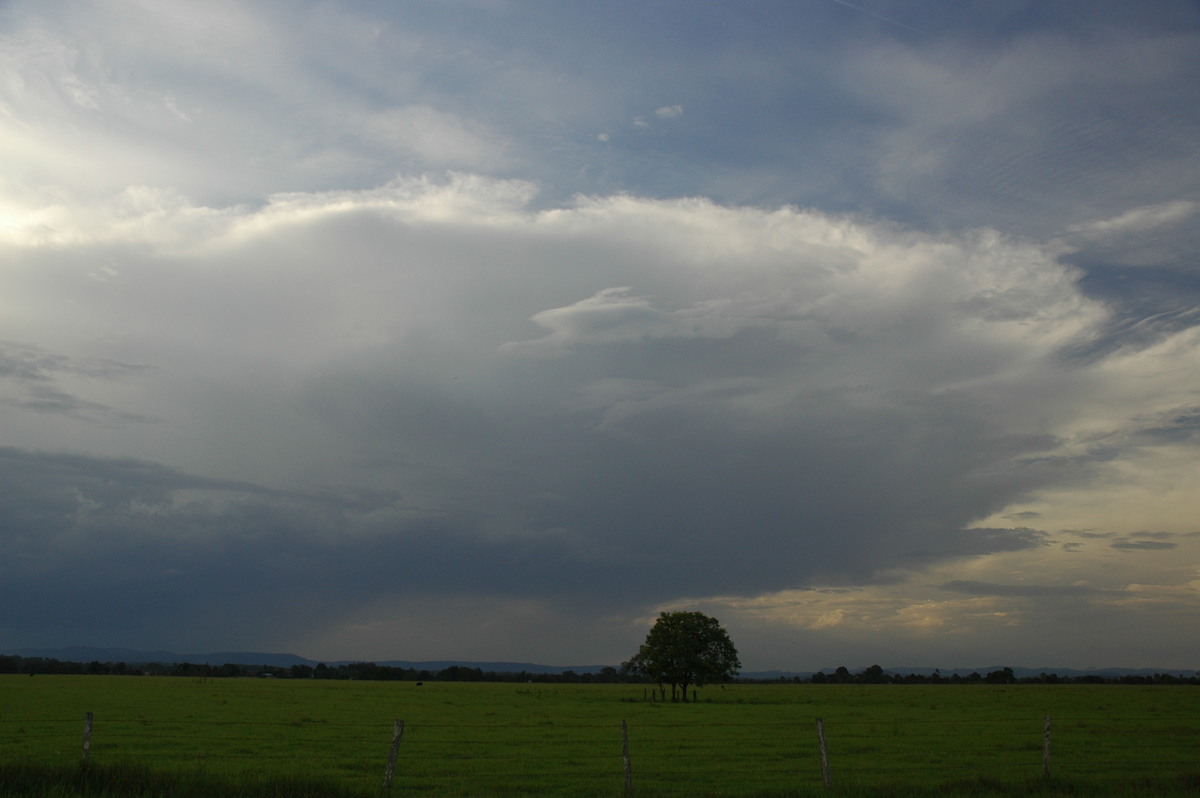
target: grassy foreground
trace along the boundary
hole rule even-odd
[[[408,795],[412,794],[453,795],[458,792],[396,788],[391,790],[356,788],[319,778],[297,777],[280,773],[217,776],[203,771],[154,770],[139,766],[44,766],[0,763],[0,794],[9,798],[210,798],[376,798],[381,795]],[[1069,798],[1089,795],[1098,798],[1141,798],[1146,795],[1167,798],[1192,798],[1200,793],[1200,774],[1161,778],[1113,778],[1036,779],[1005,782],[985,778],[922,785],[887,784],[822,788],[810,785],[792,790],[758,790],[749,792],[716,788],[690,793],[697,796],[753,796],[757,798],[952,798],[959,796],[975,798]],[[537,795],[542,793],[513,785],[493,785],[468,794],[483,796]],[[656,790],[635,789],[634,795],[651,797],[664,794]],[[621,796],[621,789],[609,789],[587,794]]]
[[[370,793],[328,780],[277,773],[269,774],[245,773],[238,775],[217,775],[201,770],[158,770],[136,765],[82,765],[62,766],[7,763],[0,765],[0,795],[39,798],[161,798],[167,796],[174,798],[359,798]]]
[[[443,796],[618,796],[624,787],[621,721],[627,724],[634,793],[641,798],[681,796],[1026,796],[1194,796],[1200,793],[1200,770],[1195,753],[1200,734],[1200,690],[1193,686],[933,686],[737,685],[701,689],[698,705],[649,703],[641,686],[378,682],[90,676],[0,676],[0,795],[49,797],[231,796],[293,798],[381,795],[395,718],[405,722],[391,794]],[[823,718],[832,789],[824,789],[815,718]],[[95,714],[88,766],[80,766],[84,712]],[[1043,774],[1045,715],[1052,716],[1050,776]]]

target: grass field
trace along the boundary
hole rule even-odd
[[[646,703],[642,686],[391,682],[88,676],[0,676],[0,795],[380,795],[395,718],[406,722],[392,792],[397,795],[464,796],[494,795],[617,796],[624,786],[621,722],[627,722],[634,790],[637,796],[964,795],[1200,795],[1200,690],[1193,686],[961,686],[735,685],[702,689],[699,704]],[[823,718],[833,790],[824,790],[815,724]],[[85,712],[95,715],[86,780],[79,775]],[[1051,779],[1043,778],[1044,716],[1051,715]],[[138,793],[132,785],[157,779],[155,788]]]

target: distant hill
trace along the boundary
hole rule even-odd
[[[557,674],[569,671],[576,673],[597,673],[607,666],[597,665],[571,666],[551,666],[532,663],[500,662],[483,662],[448,660],[444,661],[414,661],[393,660],[379,662],[375,664],[409,669],[437,671],[453,666],[477,668],[485,672],[508,673]]]
[[[323,661],[310,659],[287,653],[243,652],[223,652],[183,654],[166,651],[147,651],[119,648],[68,647],[41,649],[28,648],[4,650],[0,653],[28,658],[43,658],[69,662],[124,662],[128,664],[160,663],[165,664],[183,663],[221,665],[226,663],[289,668],[294,665],[305,665],[314,667],[322,662],[328,666],[349,664],[358,660]],[[459,660],[422,661],[389,660],[373,662],[378,665],[419,670],[439,671],[452,666],[478,668],[484,672],[546,674],[555,674],[571,671],[578,673],[598,673],[605,665],[571,666],[551,666],[532,663],[504,662],[479,662]]]
[[[200,654],[182,654],[166,651],[148,651],[120,648],[69,647],[65,648],[36,649],[32,648],[6,650],[2,653],[28,658],[44,658],[70,662],[124,662],[128,664],[160,663],[165,664],[186,663],[221,665],[227,663],[246,665],[262,665],[276,667],[289,667],[293,665],[314,665],[318,663],[292,654],[249,652],[220,652]]]

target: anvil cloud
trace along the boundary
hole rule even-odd
[[[1200,587],[1196,485],[1200,378],[1196,81],[1200,18],[1171,2],[1044,19],[967,4],[950,18],[878,4],[755,7],[723,3],[650,39],[631,5],[602,12],[549,9],[536,2],[285,7],[252,1],[209,12],[187,4],[113,3],[14,5],[0,17],[0,142],[10,163],[0,190],[0,646],[114,645],[152,649],[279,649],[323,659],[512,659],[566,664],[615,663],[631,654],[658,608],[701,608],[726,622],[749,669],[870,664],[1188,666],[1195,661]]]

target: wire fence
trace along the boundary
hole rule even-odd
[[[991,719],[873,720],[837,718],[741,723],[670,722],[507,722],[395,724],[331,722],[302,718],[293,721],[233,722],[184,718],[18,718],[0,715],[0,760],[42,761],[135,762],[153,768],[201,767],[209,770],[307,773],[355,783],[366,789],[380,786],[390,774],[392,789],[467,796],[507,789],[549,795],[619,794],[634,785],[640,795],[695,795],[807,790],[825,787],[945,783],[983,778],[1017,782],[1042,776],[1099,778],[1110,776],[1158,778],[1200,772],[1200,716],[1158,714],[1144,717],[1063,716]]]

